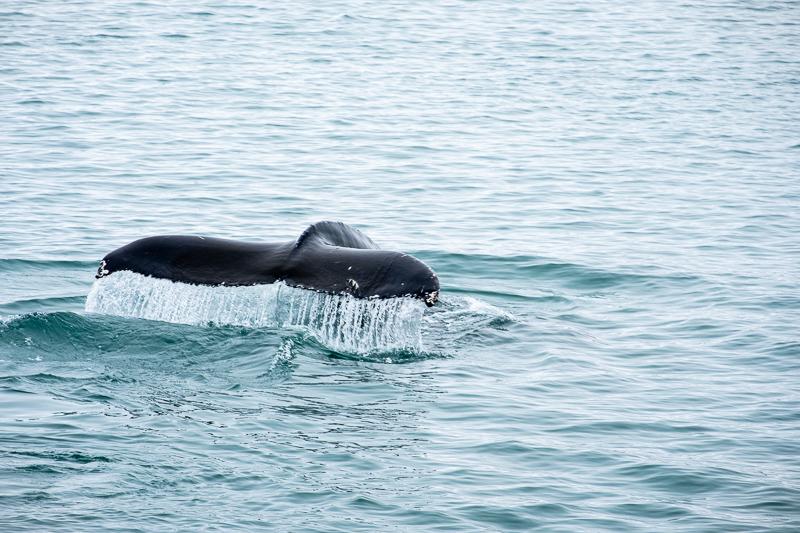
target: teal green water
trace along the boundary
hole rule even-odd
[[[330,3],[296,2],[285,5],[211,2],[10,2],[0,8],[0,525],[2,531],[720,531],[800,530],[800,209],[800,8],[796,2],[435,2],[369,3],[344,0]],[[325,218],[353,223],[385,248],[410,252],[433,266],[442,281],[442,302],[422,316],[422,349],[362,355],[335,350],[306,330],[285,327],[195,326],[87,313],[83,308],[98,261],[108,251],[147,234],[183,233],[262,241],[293,239],[309,224]]]

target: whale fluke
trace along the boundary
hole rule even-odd
[[[422,300],[430,307],[436,303],[439,293],[439,282],[435,273],[421,261],[405,253],[381,250],[370,238],[357,229],[340,222],[323,221],[310,226],[294,241],[276,244],[243,242],[216,238],[168,235],[143,238],[115,250],[103,258],[96,277],[101,278],[119,271],[129,271],[152,277],[190,284],[216,286],[237,286],[275,283],[280,281],[289,286],[336,294],[349,294],[357,298],[388,298],[408,296]]]

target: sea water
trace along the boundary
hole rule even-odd
[[[792,531],[800,529],[800,208],[800,8],[796,2],[291,2],[5,2],[0,16],[0,531],[643,531]],[[100,293],[93,276],[103,255],[148,234],[191,234],[264,242],[290,242],[310,224],[328,218],[354,224],[384,248],[411,253],[433,267],[442,282],[441,301],[431,309],[405,302],[366,302],[269,286],[233,291],[170,285],[167,281],[115,278],[118,290]]]

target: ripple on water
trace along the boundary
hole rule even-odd
[[[793,2],[598,2],[337,3],[89,2],[19,4],[0,8],[0,139],[0,530],[7,531],[618,531],[800,531],[798,391],[797,156],[797,4]],[[147,235],[185,234],[281,243],[322,219],[342,220],[363,229],[384,248],[408,251],[432,266],[442,281],[442,301],[432,309],[412,308],[407,322],[388,304],[372,315],[318,295],[277,310],[263,295],[178,294],[154,285],[151,312],[130,317],[84,312],[98,260],[110,250]],[[347,348],[362,321],[370,323],[369,353]]]

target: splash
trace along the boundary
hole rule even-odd
[[[338,351],[351,351],[354,346],[369,347],[366,352],[404,350],[422,351],[421,324],[425,308],[423,303],[412,298],[358,299],[348,295],[342,296],[297,289],[281,285],[278,289],[280,301],[286,305],[279,306],[280,323],[286,326],[302,326],[307,328],[327,346]]]
[[[155,278],[127,271],[122,271],[96,280],[86,300],[85,310],[89,312],[195,325],[219,324],[252,327],[301,327],[310,332],[320,343],[336,351],[361,354],[399,350],[410,350],[418,352],[422,350],[421,331],[422,318],[425,308],[423,302],[410,298],[372,299],[358,299],[348,295],[334,295],[290,287],[282,283],[235,287],[194,285]]]

